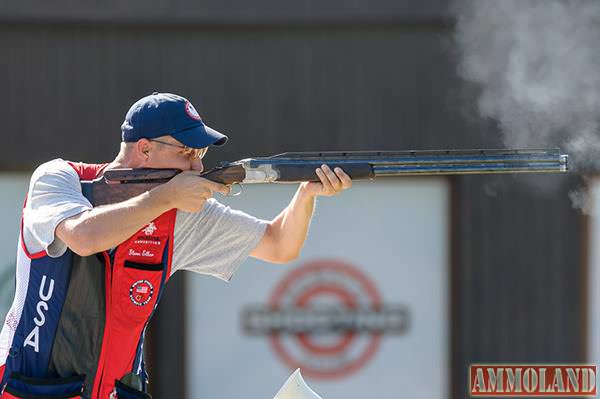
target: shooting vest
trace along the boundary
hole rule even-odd
[[[17,284],[25,284],[24,298],[16,297],[4,327],[14,331],[6,363],[0,367],[1,399],[14,398],[78,398],[94,399],[121,398],[150,398],[147,394],[132,388],[131,380],[140,382],[143,390],[147,381],[143,358],[144,333],[170,274],[173,246],[173,235],[176,210],[171,210],[157,218],[113,250],[84,257],[79,256],[68,249],[63,255],[57,258],[49,257],[46,252],[32,254],[28,252],[21,237],[17,258]],[[69,162],[82,180],[92,180],[101,174],[105,166]]]

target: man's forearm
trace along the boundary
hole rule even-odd
[[[331,169],[325,165],[315,171],[320,178],[320,182],[306,182],[302,183],[288,206],[274,219],[270,223],[261,241],[252,252],[251,256],[267,261],[277,263],[285,263],[297,258],[306,239],[315,204],[315,197],[320,196],[331,196],[351,187],[352,182],[349,176],[340,168]]]
[[[84,256],[103,251],[116,246],[124,241],[145,225],[163,213],[172,208],[168,195],[162,192],[160,186],[152,190],[120,203],[97,207],[65,220],[57,226],[56,235],[75,252]]]
[[[281,257],[287,261],[295,259],[299,254],[308,234],[309,227],[315,205],[315,196],[308,193],[301,185],[287,207],[272,221],[271,226],[273,233],[277,239],[277,247],[282,252]]]

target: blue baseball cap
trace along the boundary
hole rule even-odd
[[[151,139],[167,135],[171,136],[186,146],[193,148],[202,148],[212,145],[219,146],[225,144],[228,139],[227,136],[205,125],[201,117],[191,103],[185,98],[175,94],[157,92],[142,98],[133,104],[127,113],[121,128],[123,142],[135,142],[143,138]]]

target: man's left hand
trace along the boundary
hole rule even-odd
[[[352,184],[352,180],[342,169],[338,167],[333,170],[326,165],[322,165],[320,168],[316,169],[316,173],[320,180],[320,182],[308,182],[302,183],[301,190],[310,196],[332,196],[340,193],[344,190],[351,188]]]

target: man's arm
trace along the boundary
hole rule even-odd
[[[199,177],[192,172],[183,172],[168,182],[140,195],[123,202],[94,208],[64,220],[56,226],[56,236],[61,240],[74,252],[82,256],[86,256],[106,250],[116,246],[124,241],[145,225],[168,210],[175,208],[191,212],[197,212],[201,210],[205,202],[216,191],[226,194],[230,190],[225,186]]]
[[[259,259],[274,263],[286,263],[297,258],[307,237],[309,225],[312,217],[317,196],[330,196],[335,195],[352,186],[352,181],[348,175],[338,168],[333,171],[328,166],[324,165],[315,171],[322,182],[308,182],[302,183],[288,206],[268,224],[264,236],[250,255]]]
[[[123,202],[94,208],[64,220],[56,227],[56,236],[61,240],[74,252],[81,256],[88,256],[113,247],[124,241],[146,224],[171,208],[170,202],[157,186],[157,189],[147,192]]]

